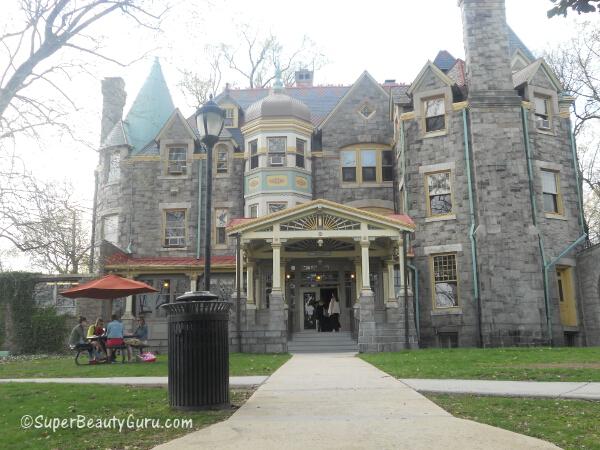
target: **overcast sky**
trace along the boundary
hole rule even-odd
[[[428,59],[433,60],[439,50],[445,49],[456,57],[464,58],[460,10],[456,0],[335,1],[309,0],[290,2],[267,0],[213,0],[209,3],[199,0],[176,0],[175,5],[165,18],[161,33],[129,27],[121,20],[114,20],[95,30],[97,35],[102,35],[106,54],[126,62],[148,52],[147,57],[125,68],[98,60],[89,66],[90,74],[80,74],[67,83],[70,95],[79,108],[71,119],[79,138],[91,144],[87,146],[49,132],[45,133],[43,143],[20,140],[16,149],[37,176],[47,179],[72,179],[80,196],[91,206],[93,191],[93,172],[97,162],[97,154],[91,147],[98,145],[101,107],[100,80],[108,76],[122,76],[125,80],[129,107],[146,76],[155,56],[159,57],[175,104],[185,115],[192,114],[177,86],[182,69],[202,72],[202,50],[206,44],[225,42],[234,45],[236,24],[246,23],[277,35],[285,48],[293,48],[299,44],[303,35],[309,36],[329,62],[315,73],[315,84],[352,84],[365,69],[378,81],[389,79],[409,83],[414,79]],[[570,36],[574,22],[582,20],[575,15],[565,18],[547,19],[546,12],[552,4],[549,0],[506,0],[508,23],[536,56]],[[224,80],[243,86],[231,73],[225,75]],[[598,14],[587,14],[584,19],[597,20]],[[25,268],[22,261],[12,266]]]

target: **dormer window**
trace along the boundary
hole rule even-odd
[[[547,97],[535,95],[534,97],[535,115],[535,120],[537,129],[542,130],[550,130],[550,117],[549,98]]]
[[[287,137],[267,137],[267,143],[269,162],[269,166],[275,167],[278,166],[285,166],[285,154],[287,146]]]
[[[167,173],[170,175],[185,175],[187,170],[187,150],[185,147],[181,147],[168,147],[168,156]]]
[[[443,96],[428,99],[424,101],[425,117],[425,131],[426,133],[445,130],[445,100]]]
[[[225,112],[224,127],[234,127],[234,108],[225,108],[224,110]]]

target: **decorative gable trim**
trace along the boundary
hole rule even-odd
[[[529,84],[533,79],[540,69],[542,70],[558,93],[564,90],[560,82],[549,65],[541,57],[528,66],[513,74],[513,84],[515,89],[525,83]]]
[[[336,105],[317,127],[319,129],[323,128],[330,118],[334,116],[338,110],[350,96],[354,93],[360,83],[364,79],[368,80],[379,89],[384,96],[389,99],[390,95],[369,73],[365,70],[357,80],[353,84],[351,88],[341,98]]]
[[[183,123],[184,127],[188,133],[190,139],[195,140],[196,136],[194,132],[190,126],[188,122],[177,107],[161,129],[155,139],[156,141],[160,141],[163,137],[163,134],[171,127],[173,123],[177,118]]]
[[[449,87],[452,87],[455,83],[452,79],[445,74],[436,66],[430,61],[426,63],[409,88],[407,93],[410,97],[419,86],[428,70],[431,70],[434,74],[437,77]]]
[[[529,59],[525,53],[519,48],[517,48],[515,52],[513,54],[511,60],[511,67],[514,67],[516,61],[520,60],[524,65],[525,66],[526,66],[530,65],[533,61]]]

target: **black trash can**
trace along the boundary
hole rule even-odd
[[[168,385],[170,406],[175,409],[188,410],[217,409],[229,407],[229,345],[228,328],[230,303],[218,300],[217,296],[209,292],[201,291],[187,293],[177,298],[175,303],[161,305],[168,314]]]

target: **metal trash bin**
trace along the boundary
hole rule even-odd
[[[175,303],[161,305],[168,314],[168,379],[169,403],[172,408],[183,410],[215,409],[229,407],[229,345],[228,328],[230,303],[218,300],[218,296],[206,291],[187,293],[177,298]]]

